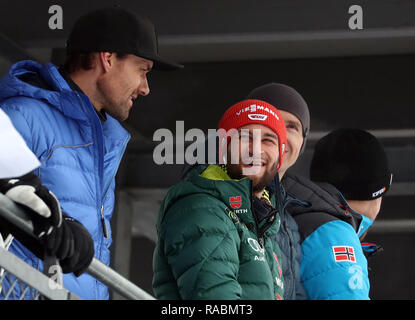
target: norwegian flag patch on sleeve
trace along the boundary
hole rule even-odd
[[[333,246],[332,248],[335,262],[341,262],[345,261],[356,262],[355,253],[354,248],[350,246]]]

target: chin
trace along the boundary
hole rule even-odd
[[[128,117],[129,116],[129,112],[123,113],[111,113],[107,112],[110,116],[114,118],[120,122],[121,122],[125,121]]]

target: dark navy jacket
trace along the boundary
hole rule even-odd
[[[285,179],[283,178],[281,182],[281,196],[283,200],[283,206],[280,211],[280,229],[274,239],[278,244],[280,248],[282,257],[282,267],[284,278],[284,300],[304,300],[308,298],[304,288],[301,280],[300,265],[302,257],[300,235],[297,224],[293,217],[287,209],[287,205],[296,205],[305,206],[306,203],[287,194],[284,187]]]

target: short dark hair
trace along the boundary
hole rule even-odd
[[[94,55],[93,57],[94,52],[91,52],[87,53],[75,53],[69,54],[66,58],[64,65],[64,69],[69,73],[72,73],[80,69],[85,70],[89,70],[93,68],[94,60]],[[120,59],[126,58],[127,54],[125,53],[116,53],[117,57]]]

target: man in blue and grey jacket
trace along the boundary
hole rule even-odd
[[[158,53],[157,38],[153,24],[149,20],[119,8],[108,8],[88,13],[77,20],[67,40],[67,59],[64,67],[57,67],[50,63],[43,65],[33,61],[23,61],[16,63],[0,81],[0,108],[8,115],[28,146],[41,162],[41,166],[35,172],[38,177],[37,186],[41,184],[56,196],[64,213],[82,224],[88,231],[94,241],[95,257],[108,265],[110,261],[109,250],[112,241],[110,223],[114,207],[115,177],[130,135],[118,122],[126,120],[135,100],[150,93],[146,74],[152,69],[174,69],[182,66],[162,60]],[[88,274],[67,273],[63,278],[64,287],[84,299],[108,299],[109,295],[106,287]],[[42,269],[42,262],[18,241],[14,240],[9,250],[34,267]]]
[[[285,160],[279,172],[274,179],[273,182],[281,180],[282,184],[281,192],[284,200],[283,207],[280,211],[280,219],[281,223],[279,231],[275,237],[275,240],[278,244],[280,248],[282,257],[282,270],[284,277],[284,300],[301,300],[308,299],[301,280],[300,268],[301,258],[301,250],[300,235],[297,224],[289,211],[282,209],[291,203],[302,203],[302,201],[290,195],[285,192],[285,184],[289,175],[289,168],[294,165],[305,149],[306,142],[310,129],[310,115],[307,103],[298,91],[287,85],[279,83],[269,83],[253,89],[248,95],[248,98],[261,100],[269,103],[277,107],[284,121],[286,127],[287,143],[285,154]]]
[[[390,171],[386,154],[379,141],[372,135],[364,130],[354,129],[337,129],[320,139],[316,145],[310,169],[310,180],[297,176],[288,176],[285,185],[288,194],[299,197],[310,204],[306,207],[290,205],[289,209],[298,225],[301,236],[302,250],[301,275],[308,297],[314,300],[330,300],[369,299],[370,287],[368,273],[367,256],[373,255],[378,248],[376,245],[365,246],[361,241],[377,216],[381,206],[382,196],[389,190],[392,180],[392,175]]]

